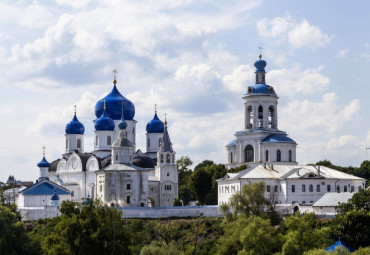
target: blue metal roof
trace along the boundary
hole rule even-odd
[[[228,147],[236,147],[236,139],[235,139],[231,141],[225,146]]]
[[[54,194],[54,190],[58,195],[67,195],[71,193],[67,191],[67,190],[52,182],[47,180],[45,180],[43,181],[35,184],[27,188],[20,192],[24,195],[50,195]]]
[[[261,83],[259,84],[255,84],[250,86],[252,89],[251,93],[249,93],[249,91],[248,90],[246,94],[267,94],[271,94],[276,95],[275,91],[272,89],[270,92],[270,88],[272,88],[272,87],[266,84]]]
[[[115,120],[120,120],[121,118],[122,106],[121,104],[123,100],[124,108],[124,118],[127,120],[132,120],[135,114],[135,107],[133,103],[122,95],[118,90],[115,84],[111,92],[105,97],[101,99],[96,103],[95,110],[95,114],[98,119],[103,113],[104,107],[104,100],[105,100],[107,112],[107,113],[111,119]]]
[[[164,131],[164,124],[158,117],[156,113],[155,114],[152,120],[147,123],[146,128],[147,133],[163,133]]]
[[[39,168],[44,167],[50,167],[50,164],[45,158],[44,156],[43,158],[37,165]]]
[[[103,114],[96,120],[95,121],[95,127],[96,131],[113,131],[115,128],[115,124],[113,119],[109,117],[106,111],[107,110],[103,110]]]
[[[266,67],[267,63],[265,60],[259,59],[261,60],[257,60],[254,64],[254,65],[256,68],[256,72],[265,72],[265,69],[264,68]]]
[[[271,135],[267,137],[261,142],[264,143],[291,143],[296,144],[296,142],[287,136],[285,135]]]
[[[66,125],[65,130],[66,134],[84,134],[85,129],[83,124],[79,121],[76,115],[74,115],[74,116],[71,122],[70,122]]]
[[[326,252],[331,251],[333,251],[334,252],[336,247],[338,247],[342,246],[346,248],[349,252],[353,252],[356,251],[352,248],[348,246],[341,242],[340,238],[339,237],[339,241],[325,249]]]

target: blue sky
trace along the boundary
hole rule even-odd
[[[2,120],[0,151],[0,180],[5,180],[11,174],[21,180],[35,180],[38,176],[37,162],[42,159],[42,145],[47,147],[46,156],[49,161],[59,158],[63,150],[65,125],[73,118],[73,105],[77,105],[78,118],[85,124],[85,147],[88,152],[93,149],[93,130],[94,108],[96,101],[112,89],[112,69],[118,69],[118,89],[135,104],[137,125],[137,147],[145,150],[145,125],[153,117],[154,104],[158,104],[159,117],[163,119],[164,112],[168,112],[169,132],[178,157],[188,155],[196,164],[207,158],[218,163],[226,163],[225,146],[243,126],[243,104],[241,98],[248,86],[254,82],[254,63],[259,53],[259,44],[263,47],[263,58],[268,62],[266,82],[274,87],[280,98],[278,111],[279,127],[298,143],[297,159],[301,165],[329,158],[334,164],[358,166],[366,158],[365,149],[367,139],[370,143],[368,69],[370,58],[370,40],[366,25],[370,24],[368,1],[195,1],[191,0],[123,1],[58,0],[54,1],[14,1],[2,0],[0,4],[0,116]]]

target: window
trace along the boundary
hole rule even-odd
[[[340,186],[338,184],[336,188],[338,193],[340,193]]]
[[[126,203],[129,204],[130,204],[130,196],[127,196],[126,199]]]
[[[141,203],[141,207],[144,207],[144,203]]]
[[[167,154],[166,157],[166,163],[170,163],[170,154]]]
[[[307,202],[303,201],[302,200],[302,204],[305,204]]]
[[[107,145],[111,145],[111,136],[107,136]]]
[[[304,183],[302,186],[302,192],[306,192],[306,187]]]
[[[331,185],[327,185],[327,192],[330,192],[331,190]]]
[[[263,107],[260,105],[258,108],[258,127],[261,128],[263,127]]]
[[[161,158],[160,161],[162,164],[164,161],[164,157],[162,153],[160,157]]]
[[[292,191],[294,194],[295,190],[295,185],[292,185]]]
[[[247,145],[245,149],[245,162],[253,162],[254,160],[254,149],[252,145]]]
[[[150,140],[151,139],[147,138],[147,148],[150,148]]]
[[[344,185],[344,192],[347,192],[347,187],[348,186]]]
[[[230,163],[233,163],[233,154],[234,153],[230,152]]]
[[[270,185],[267,185],[266,187],[266,191],[269,192],[270,192]]]
[[[278,187],[279,186],[275,185],[274,190],[276,192],[278,192]]]
[[[353,184],[350,188],[350,192],[354,192],[354,187]]]
[[[292,152],[290,149],[288,153],[289,162],[292,162]]]
[[[313,201],[310,201],[310,204],[313,204]]]
[[[311,183],[309,186],[309,192],[313,192],[313,185]]]
[[[320,192],[320,185],[318,184],[316,188],[316,192]]]
[[[167,173],[167,177],[168,176],[171,174]]]
[[[74,191],[71,191],[71,197],[74,197]]]
[[[265,152],[265,161],[268,162],[269,160],[269,152],[267,149]]]
[[[95,141],[95,145],[98,146],[98,137],[97,135],[95,139],[97,139]]]
[[[275,128],[275,117],[274,108],[271,104],[271,106],[269,106],[268,113],[268,120],[269,128]]]
[[[246,124],[246,129],[250,129],[253,128],[253,110],[252,106],[248,106],[247,109]]]
[[[66,149],[68,149],[68,139],[66,139]]]
[[[100,192],[102,192],[102,185],[100,185]]]
[[[175,155],[173,155],[172,158],[172,163],[175,163]]]
[[[162,138],[159,138],[158,143],[158,147],[160,147],[162,142]]]
[[[277,150],[277,161],[280,162],[281,160],[281,151],[279,150]]]
[[[131,184],[129,182],[126,186],[127,191],[128,190],[131,190]]]
[[[81,140],[79,139],[77,139],[77,148],[81,148]]]
[[[115,155],[115,160],[118,161],[118,154]]]

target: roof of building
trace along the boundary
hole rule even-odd
[[[338,241],[332,245],[325,249],[325,252],[332,251],[334,252],[336,248],[341,246],[346,248],[349,252],[353,252],[356,250],[352,248],[345,244],[341,242],[341,238],[339,238],[339,241]]]
[[[44,156],[41,161],[37,164],[37,167],[41,167],[39,168],[44,167],[50,167],[50,163],[45,159],[45,156]]]
[[[94,124],[96,132],[97,131],[113,131],[115,127],[115,125],[114,121],[108,114],[106,110],[103,110],[103,112],[101,116],[97,119],[96,119]]]
[[[146,128],[147,133],[163,133],[164,131],[164,124],[158,117],[156,112],[152,120],[147,123]]]
[[[154,168],[156,164],[154,160],[148,156],[143,154],[140,155],[136,154],[135,156],[134,154],[133,161],[134,165],[144,168]]]
[[[225,146],[228,147],[236,147],[236,139],[235,139],[231,141]]]
[[[296,142],[292,139],[285,135],[271,135],[267,137],[261,142],[264,143],[289,143],[296,144]]]
[[[165,122],[165,124],[163,136],[162,142],[160,146],[160,151],[165,152],[173,152],[172,145],[168,132],[167,126],[167,122]]]
[[[108,116],[113,119],[118,121],[121,117],[122,107],[122,102],[123,100],[124,108],[124,118],[127,120],[133,120],[133,118],[135,114],[135,107],[133,103],[122,95],[118,90],[116,86],[116,84],[114,84],[112,91],[105,97],[101,99],[96,103],[95,110],[95,114],[98,119],[102,114],[104,109],[104,100],[105,102]]]
[[[331,179],[354,180],[363,180],[365,179],[351,175],[326,167],[322,166],[304,165],[300,166],[294,165],[265,165],[259,165],[252,167],[234,174],[229,173],[223,178],[218,180],[237,179],[264,179],[268,178],[275,179],[305,179],[310,178],[319,179],[317,178],[326,179]]]
[[[313,207],[333,207],[337,206],[341,203],[345,203],[348,202],[349,198],[350,200],[354,194],[353,192],[343,192],[339,193],[335,192],[331,192],[324,194],[314,205],[313,203]]]
[[[49,180],[45,179],[41,180],[43,181],[38,182],[31,186],[27,188],[20,191],[18,192],[23,194],[24,196],[29,195],[50,195],[54,194],[54,192],[59,195],[67,195],[71,193],[68,190],[61,186]]]
[[[68,123],[65,128],[65,133],[68,134],[84,134],[85,129],[83,124],[79,121],[76,115],[77,114],[75,114],[71,122]]]
[[[248,90],[246,94],[250,95],[251,94],[259,94],[276,95],[276,94],[272,86],[262,83],[257,83],[259,84],[255,84],[248,87]]]
[[[104,170],[102,171],[117,170],[140,170],[147,171],[152,169],[144,168],[140,167],[133,164],[130,164],[126,163],[124,164],[112,164],[108,166],[101,170]]]
[[[267,64],[268,63],[264,60],[260,59],[258,60],[254,63],[255,69],[256,67],[256,72],[265,72],[265,68]]]

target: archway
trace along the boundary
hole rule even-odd
[[[148,196],[147,201],[148,207],[155,207],[155,203],[154,199],[153,199],[149,197]]]
[[[245,158],[244,162],[253,162],[254,160],[254,149],[252,145],[247,145],[245,148]]]

